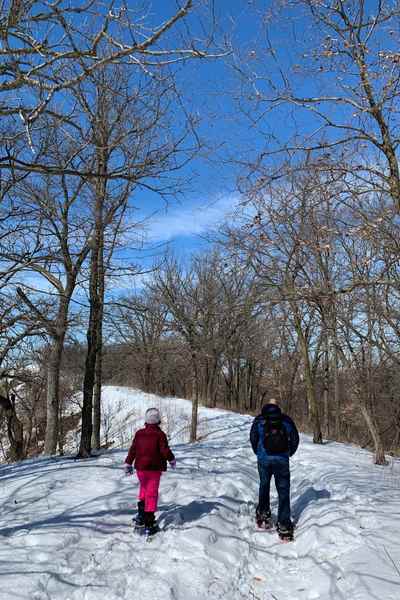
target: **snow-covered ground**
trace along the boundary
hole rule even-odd
[[[257,464],[247,441],[252,418],[217,410],[201,409],[202,440],[193,446],[182,442],[191,404],[183,400],[161,400],[138,392],[106,387],[103,393],[111,406],[119,406],[108,429],[109,440],[115,438],[115,445],[141,423],[145,407],[159,403],[169,420],[166,424],[178,462],[177,469],[162,476],[159,514],[162,531],[148,543],[134,533],[130,524],[136,502],[137,483],[135,477],[124,477],[121,467],[127,450],[112,449],[93,459],[75,462],[72,458],[38,459],[0,468],[0,600],[193,600],[217,599],[286,600],[400,600],[400,464],[394,460],[387,468],[372,466],[370,454],[355,447],[332,443],[320,447],[313,445],[307,436],[302,436],[300,449],[292,461],[292,514],[297,524],[295,542],[288,544],[280,543],[275,533],[255,531],[254,516],[258,487]],[[273,508],[276,514],[276,495],[274,491]]]

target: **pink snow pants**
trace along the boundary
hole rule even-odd
[[[145,502],[145,512],[156,512],[157,509],[158,493],[162,471],[143,471],[137,470],[136,473],[140,484],[138,500]]]

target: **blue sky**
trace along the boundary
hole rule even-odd
[[[147,265],[157,251],[162,253],[166,245],[179,256],[183,257],[206,246],[204,239],[232,214],[234,206],[241,199],[237,188],[237,179],[244,171],[244,167],[234,162],[247,161],[263,148],[270,132],[284,138],[294,126],[283,119],[275,118],[273,122],[260,122],[257,127],[251,127],[247,118],[238,110],[238,98],[245,99],[242,107],[246,107],[246,94],[255,92],[242,87],[238,74],[232,67],[233,63],[240,64],[243,60],[249,70],[264,60],[259,51],[266,46],[261,33],[262,15],[266,14],[271,1],[262,2],[219,0],[215,4],[216,21],[232,44],[234,52],[225,59],[189,61],[177,74],[186,107],[200,117],[198,132],[206,145],[181,174],[186,180],[184,190],[177,199],[169,198],[168,210],[163,199],[147,191],[140,190],[132,200],[137,210],[135,216],[140,219],[147,219],[148,242],[159,250],[143,253],[142,261]],[[159,18],[162,10],[167,16],[174,6],[174,2],[154,3],[154,14]],[[272,36],[279,39],[285,32],[278,30]],[[292,59],[289,55],[282,58],[289,63]],[[257,57],[252,56],[256,47]],[[179,124],[179,109],[176,117]]]
[[[178,198],[168,197],[168,207],[164,199],[146,190],[138,190],[131,200],[136,209],[135,216],[138,220],[146,219],[147,239],[152,248],[156,247],[162,252],[167,244],[178,256],[184,256],[205,246],[204,238],[221,224],[232,212],[233,207],[239,199],[236,183],[238,168],[230,162],[231,153],[238,152],[238,139],[242,138],[244,147],[248,127],[236,113],[236,107],[231,94],[238,84],[226,59],[189,61],[179,70],[177,76],[186,108],[200,118],[198,132],[205,145],[193,160],[180,174],[186,181]],[[220,26],[236,46],[245,44],[247,39],[252,37],[255,31],[253,18],[247,15],[247,2],[220,0],[215,4],[216,18]],[[154,18],[167,17],[176,5],[173,1],[154,3]],[[154,253],[151,249],[143,254],[145,264]],[[178,106],[176,113],[177,125],[181,122]]]
[[[178,197],[169,197],[167,206],[165,199],[143,188],[136,190],[132,197],[132,205],[135,209],[132,219],[144,223],[140,236],[147,242],[143,252],[132,243],[132,249],[123,251],[118,255],[122,265],[132,260],[145,268],[158,261],[167,247],[185,261],[191,253],[207,248],[207,239],[226,219],[230,220],[241,197],[237,187],[237,179],[246,172],[245,161],[250,161],[266,146],[269,151],[296,133],[312,132],[316,127],[316,122],[307,110],[282,108],[272,113],[267,113],[252,125],[248,117],[260,116],[252,111],[256,85],[263,93],[267,88],[265,75],[268,73],[272,81],[282,84],[279,67],[288,70],[299,91],[310,94],[326,87],[332,91],[337,84],[332,73],[312,77],[313,64],[308,55],[310,48],[316,47],[319,31],[305,17],[299,8],[284,8],[291,14],[292,20],[281,18],[270,26],[267,36],[264,28],[269,8],[278,6],[276,0],[215,0],[217,29],[216,38],[223,31],[232,44],[234,52],[225,59],[210,60],[206,59],[192,60],[179,69],[177,77],[186,109],[200,117],[198,132],[204,143],[198,155],[181,172],[185,183]],[[154,0],[152,19],[158,23],[173,13],[177,5],[176,0]],[[235,67],[242,68],[255,79],[251,83],[242,81]],[[178,103],[175,112],[177,128],[183,123]],[[299,64],[307,69],[308,77],[301,72],[292,67]],[[171,34],[170,47],[176,47],[178,40]],[[375,0],[368,0],[367,4],[376,5]],[[276,52],[274,56],[270,50],[270,43]],[[344,110],[340,107],[335,109],[339,113]]]
[[[179,257],[188,258],[192,252],[206,248],[207,238],[225,219],[229,219],[241,198],[237,188],[237,179],[246,172],[246,165],[264,149],[273,150],[296,134],[320,137],[322,122],[306,109],[283,106],[262,116],[262,107],[253,108],[257,89],[264,95],[273,83],[282,88],[284,72],[288,72],[297,93],[306,95],[333,94],[339,90],[341,84],[335,72],[320,70],[320,63],[310,58],[314,49],[321,50],[325,34],[305,15],[300,5],[285,5],[285,14],[275,21],[268,21],[268,9],[278,10],[275,0],[217,0],[215,4],[217,35],[223,30],[232,43],[233,53],[225,59],[190,61],[179,70],[177,77],[187,109],[200,117],[198,132],[205,144],[197,156],[181,171],[186,183],[178,198],[169,198],[167,209],[164,199],[144,190],[138,190],[132,200],[137,210],[134,217],[146,221],[147,239],[150,248],[145,252],[136,254],[135,259],[147,266],[169,246]],[[167,18],[176,5],[173,0],[154,2],[154,19]],[[343,105],[337,103],[332,108],[332,118],[351,121],[351,115]],[[236,67],[243,68],[250,77],[249,81],[242,80]],[[177,105],[175,123],[180,124],[180,113]],[[375,0],[370,0],[367,4],[373,11],[376,5]],[[260,117],[253,125],[248,117]],[[351,83],[351,74],[346,74],[346,83]],[[376,45],[383,44],[382,38],[377,38]],[[331,138],[339,133],[327,132]],[[171,43],[177,43],[172,36]]]
[[[176,205],[167,210],[161,210],[154,217],[149,224],[147,234],[149,242],[157,243],[164,242],[169,242],[181,238],[189,239],[206,235],[209,231],[214,229],[232,214],[238,200],[238,196],[234,194],[221,195],[221,196],[205,198],[198,202],[191,200]]]
[[[163,198],[145,188],[137,188],[132,196],[132,223],[142,223],[136,240],[133,234],[127,248],[115,253],[121,265],[136,264],[144,270],[159,262],[167,248],[183,261],[189,260],[191,254],[206,249],[211,236],[225,220],[230,221],[237,205],[242,199],[237,186],[238,178],[246,174],[246,165],[264,149],[273,150],[297,132],[301,134],[318,131],[318,123],[308,110],[297,108],[280,107],[272,113],[266,112],[262,116],[262,107],[254,108],[256,89],[267,94],[268,82],[282,86],[282,72],[287,70],[299,93],[313,94],[324,88],[332,93],[338,85],[334,74],[317,71],[319,65],[310,59],[310,49],[321,47],[321,33],[304,15],[296,5],[288,3],[285,8],[292,18],[279,18],[272,25],[267,18],[268,9],[279,4],[273,0],[215,0],[217,28],[216,37],[223,31],[232,45],[233,52],[224,59],[202,59],[189,61],[177,70],[177,78],[186,110],[199,117],[198,133],[203,143],[200,151],[181,173],[184,183],[178,197]],[[159,23],[173,13],[177,4],[175,0],[154,0],[152,18]],[[174,115],[177,131],[182,125],[181,106],[177,102]],[[168,47],[179,47],[179,38],[171,33]],[[240,78],[239,69],[244,69],[249,77],[247,81]],[[335,106],[336,116],[343,117],[344,108]],[[376,0],[368,0],[367,5],[376,5]],[[386,47],[381,37],[376,44]],[[32,286],[39,277],[35,273],[32,279]],[[268,21],[269,26],[266,34],[265,26]],[[251,118],[261,117],[252,123]]]

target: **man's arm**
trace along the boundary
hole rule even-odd
[[[289,432],[289,452],[290,456],[294,455],[298,448],[299,442],[299,436],[297,428],[293,420],[289,416],[285,415],[285,420],[288,426]]]
[[[258,445],[259,437],[258,424],[257,417],[253,422],[250,432],[250,442],[254,453],[256,454]]]

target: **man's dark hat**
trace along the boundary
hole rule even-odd
[[[272,416],[278,416],[282,414],[280,407],[275,404],[272,404],[268,403],[263,406],[261,413],[263,417]]]

